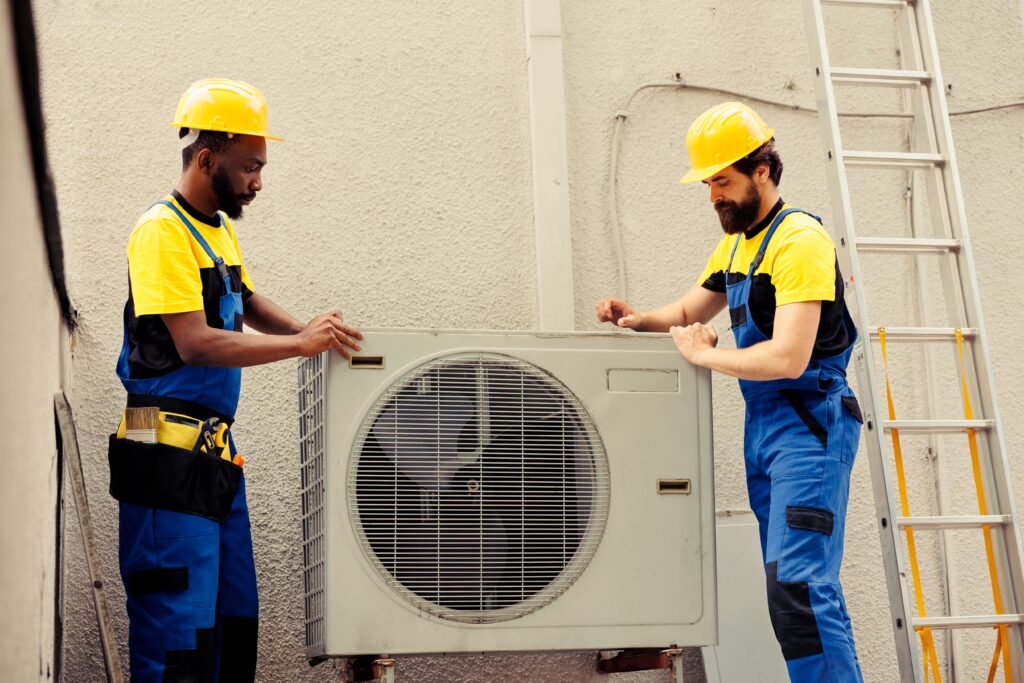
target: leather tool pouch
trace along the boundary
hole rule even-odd
[[[109,439],[108,458],[110,474],[110,494],[120,502],[194,514],[220,522],[226,519],[241,481],[242,468],[228,460],[202,452],[183,449],[157,443],[146,443],[119,438],[112,434]]]

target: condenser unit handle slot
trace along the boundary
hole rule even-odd
[[[687,495],[691,493],[691,480],[687,479],[659,479],[657,482],[657,492],[660,494],[685,494]]]
[[[680,393],[680,378],[678,369],[630,368],[609,368],[607,372],[607,388],[609,392],[662,393]]]
[[[384,369],[384,356],[380,355],[354,355],[350,357],[349,364],[351,368],[358,369]]]

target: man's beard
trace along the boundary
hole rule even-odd
[[[221,166],[212,176],[212,187],[217,198],[218,208],[234,220],[242,218],[243,207],[239,202],[244,199],[252,200],[256,193],[238,195],[234,192],[226,170]]]
[[[753,224],[760,210],[761,195],[756,185],[751,183],[750,187],[742,200],[738,203],[727,200],[723,200],[715,204],[714,208],[718,214],[723,231],[730,235],[743,232]]]

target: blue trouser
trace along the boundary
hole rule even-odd
[[[850,622],[839,581],[851,468],[858,446],[860,426],[852,396],[845,382],[838,382],[827,391],[797,390],[764,393],[747,401],[744,451],[750,504],[758,520],[766,577],[769,612],[792,682],[835,682],[862,681]]]
[[[119,536],[121,577],[127,593],[131,679],[134,683],[163,682],[252,681],[255,675],[258,616],[258,599],[244,477],[227,519],[219,523],[196,515],[121,503]]]

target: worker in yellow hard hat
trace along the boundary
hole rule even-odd
[[[692,123],[686,138],[691,167],[680,182],[704,182],[724,234],[694,286],[680,300],[655,310],[640,313],[619,299],[605,299],[596,304],[597,319],[635,330],[670,332],[680,352],[690,363],[737,377],[746,403],[744,454],[750,503],[759,523],[770,616],[793,682],[862,681],[850,622],[839,581],[850,473],[857,449],[862,418],[856,398],[847,383],[846,370],[857,334],[843,297],[844,290],[834,246],[818,217],[787,205],[778,194],[783,166],[775,145],[774,132],[749,106],[729,101],[707,110]],[[728,306],[736,349],[717,348],[718,334],[708,321]]]
[[[128,393],[122,424],[110,440],[110,492],[119,502],[120,572],[126,590],[132,682],[254,680],[258,618],[257,586],[242,464],[231,429],[240,392],[241,368],[335,349],[344,356],[360,348],[361,332],[345,324],[339,311],[329,312],[303,324],[255,288],[244,263],[233,223],[263,188],[261,172],[267,161],[267,140],[280,140],[269,134],[267,100],[257,88],[240,81],[209,79],[192,84],[182,97],[171,125],[179,129],[183,169],[176,188],[142,214],[128,240],[129,289],[124,314],[123,344],[116,371]],[[243,324],[264,334],[244,334]]]

